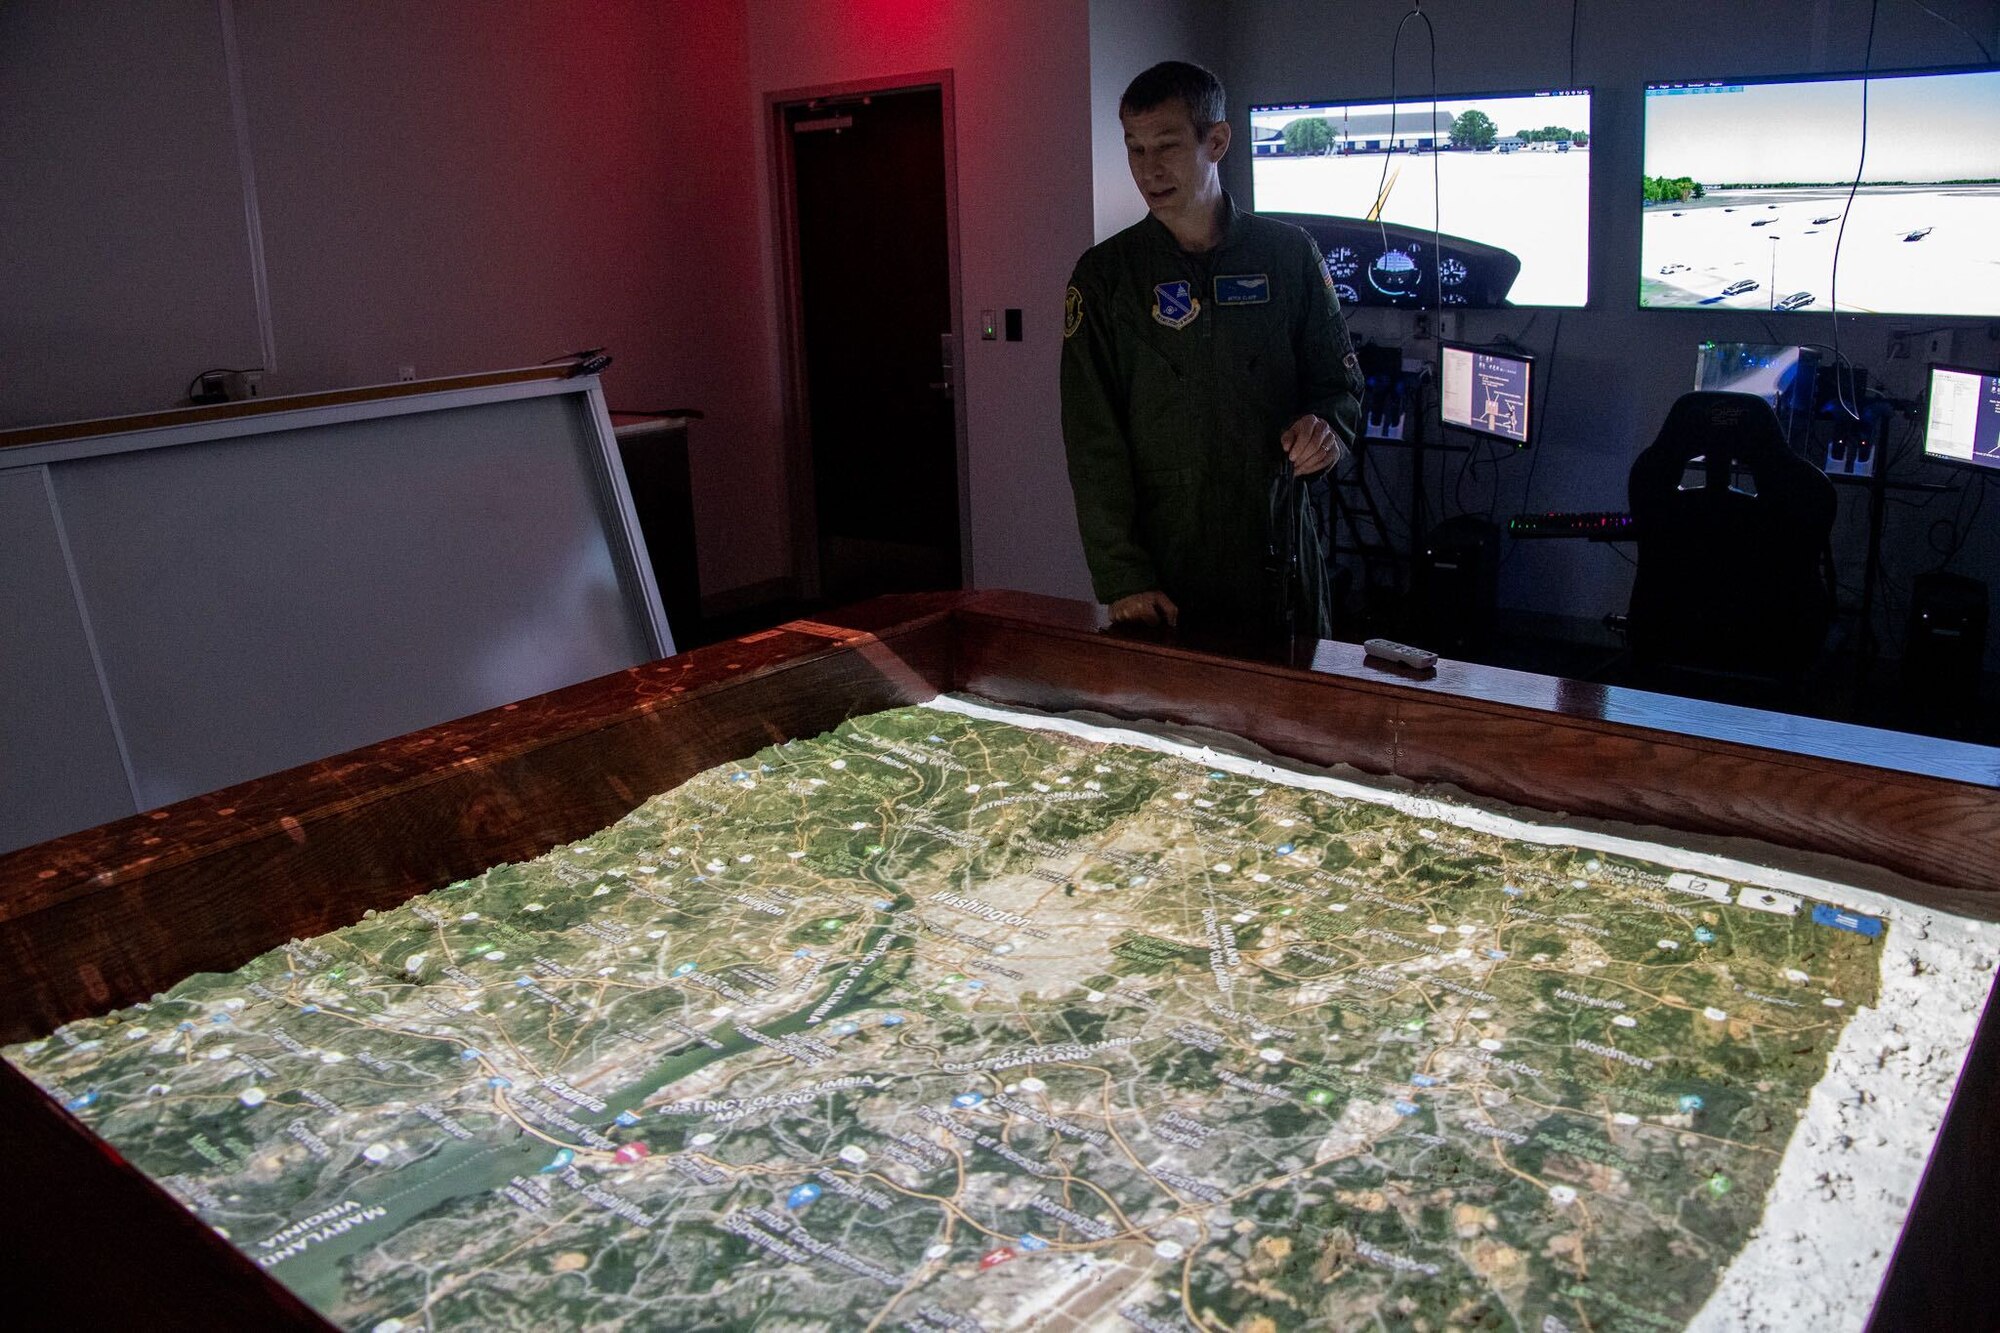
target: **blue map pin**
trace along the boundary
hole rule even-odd
[[[821,1187],[812,1183],[804,1183],[795,1188],[788,1197],[786,1206],[790,1209],[798,1209],[815,1201],[822,1193]]]

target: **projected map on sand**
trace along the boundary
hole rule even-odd
[[[1112,1329],[1338,1327],[1680,1328],[1771,1318],[1816,1328],[1858,1325],[1885,1264],[1994,964],[1981,928],[1817,881],[1278,769],[1170,743],[945,701],[861,719],[704,774],[584,841],[486,874],[99,1020],[75,1023],[5,1055],[276,1277],[346,1328],[1082,1327]]]

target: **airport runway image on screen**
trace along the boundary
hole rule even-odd
[[[1251,108],[1254,202],[1257,211],[1378,220],[1496,247],[1517,257],[1522,267],[1505,301],[1512,305],[1581,306],[1587,301],[1590,94],[1576,92],[1448,100],[1404,102]],[[1370,281],[1394,283],[1401,270],[1376,268],[1387,255],[1335,251],[1327,255],[1331,276],[1358,296]],[[1448,261],[1438,278],[1446,305],[1467,275]]]
[[[2000,71],[1870,79],[1866,163],[1850,208],[1848,197],[1861,162],[1862,80],[1856,79],[1729,85],[1658,85],[1647,90],[1640,304],[1648,307],[1826,311],[1832,307],[1834,246],[1839,238],[1838,308],[1852,312],[1981,316],[2000,314],[2000,260],[1991,243],[2000,232]]]

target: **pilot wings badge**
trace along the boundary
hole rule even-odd
[[[1162,325],[1176,330],[1186,328],[1200,313],[1200,301],[1194,296],[1191,282],[1181,280],[1158,284],[1154,289],[1155,297],[1151,312],[1153,318]]]

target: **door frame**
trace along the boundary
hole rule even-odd
[[[766,92],[763,98],[770,153],[776,280],[780,320],[781,376],[785,467],[790,518],[792,580],[798,597],[816,599],[821,593],[820,548],[813,463],[803,305],[797,237],[798,209],[792,136],[786,131],[785,112],[795,107],[821,103],[831,110],[872,95],[937,90],[941,103],[949,299],[948,330],[954,346],[950,375],[955,450],[961,587],[971,588],[973,575],[968,432],[965,392],[966,342],[962,295],[953,71],[944,69]]]

